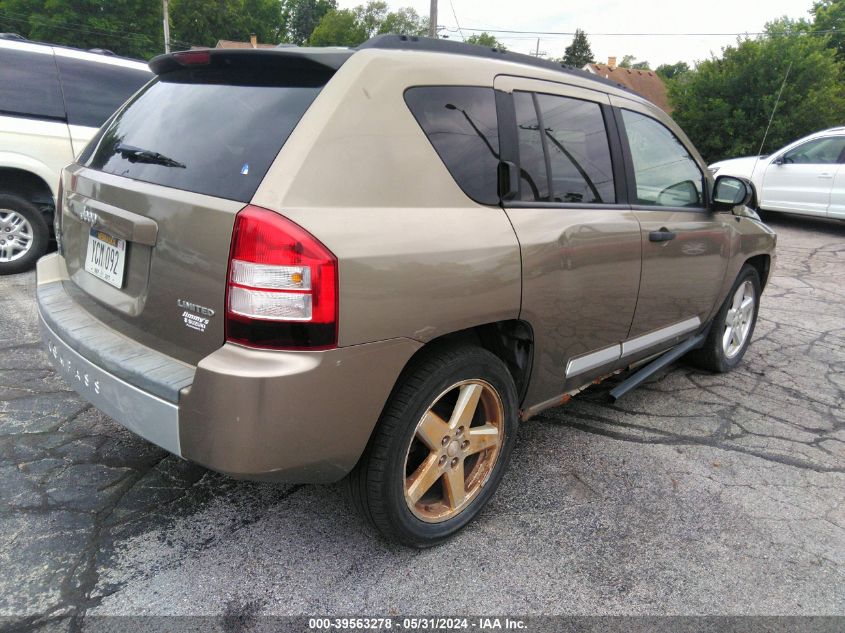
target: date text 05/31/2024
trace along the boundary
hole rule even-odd
[[[356,618],[309,618],[307,627],[311,630],[337,630],[342,631],[365,630],[432,630],[436,631],[453,630],[471,630],[482,631],[509,630],[527,630],[526,622],[519,619],[492,617],[464,618],[460,617],[382,617],[374,618],[358,617]]]

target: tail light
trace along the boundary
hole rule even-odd
[[[226,303],[226,341],[253,347],[273,349],[329,349],[337,346],[338,295],[337,259],[323,244],[295,223],[274,212],[250,205],[241,210],[236,217],[230,254]]]

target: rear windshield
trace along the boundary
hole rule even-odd
[[[291,132],[319,92],[321,87],[292,85],[236,85],[219,76],[212,83],[193,83],[189,74],[174,72],[162,76],[142,90],[95,138],[79,158],[79,162],[87,167],[138,180],[198,193],[245,202],[249,201]]]

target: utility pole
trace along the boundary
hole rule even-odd
[[[169,0],[162,0],[163,4],[163,29],[164,35],[165,53],[168,54],[171,52],[170,39],[169,16]]]
[[[537,38],[536,46],[535,51],[534,53],[529,53],[530,56],[533,56],[538,58],[547,56],[546,55],[546,51],[541,51],[539,50],[540,42],[540,38]]]
[[[437,22],[438,4],[438,0],[430,0],[429,32],[429,37],[436,38],[437,36]]]

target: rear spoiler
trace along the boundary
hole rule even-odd
[[[195,49],[156,56],[148,64],[153,73],[159,76],[173,72],[195,70],[199,81],[218,74],[220,70],[236,75],[245,74],[253,76],[258,74],[269,76],[281,71],[286,75],[304,79],[311,75],[311,80],[306,83],[323,83],[331,77],[355,51],[351,49],[310,47],[306,48],[285,46],[280,48],[262,49]]]

